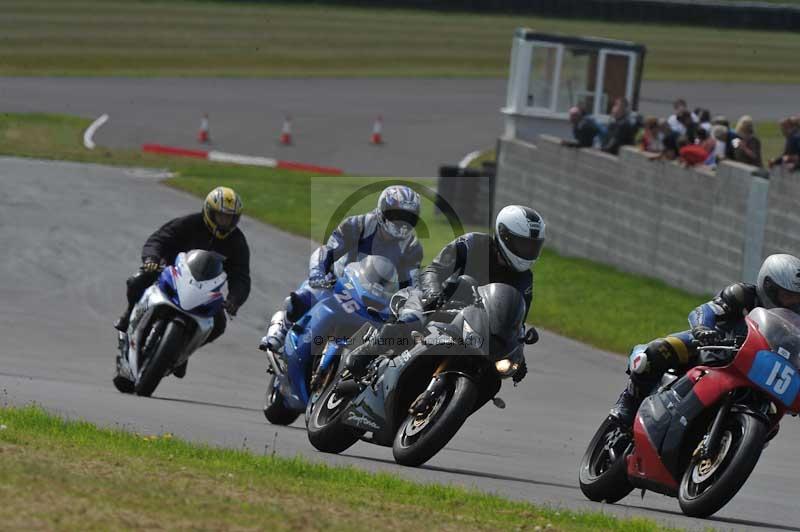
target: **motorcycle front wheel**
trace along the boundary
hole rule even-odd
[[[269,374],[267,381],[265,400],[263,411],[266,419],[271,423],[277,425],[289,425],[295,421],[301,413],[290,409],[285,404],[279,390],[274,386],[275,374]]]
[[[170,321],[165,328],[160,340],[152,355],[146,359],[139,378],[135,386],[135,393],[140,396],[149,397],[153,393],[163,377],[175,361],[175,357],[183,346],[184,338],[184,325],[177,321]]]
[[[446,375],[447,382],[445,387],[429,409],[422,415],[408,415],[398,431],[393,444],[393,455],[398,464],[415,467],[425,463],[443,448],[459,430],[471,412],[477,398],[477,386],[467,377],[460,375]]]
[[[581,490],[588,499],[597,502],[615,503],[629,494],[634,489],[628,480],[626,458],[632,447],[632,442],[629,433],[618,425],[617,421],[609,416],[600,426],[590,443],[581,461],[579,473],[579,482]]]
[[[768,428],[765,422],[751,415],[740,413],[730,414],[724,425],[718,451],[714,457],[702,458],[698,456],[692,458],[681,480],[678,496],[680,507],[684,514],[694,517],[707,517],[715,513],[731,500],[747,480],[759,459],[767,437]]]
[[[363,432],[341,422],[342,413],[346,410],[351,401],[351,397],[338,396],[335,392],[337,379],[322,392],[318,400],[314,403],[306,420],[308,440],[318,451],[337,454],[342,452],[350,447],[358,441]]]

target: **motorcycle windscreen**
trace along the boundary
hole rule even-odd
[[[392,262],[382,256],[370,255],[357,262],[351,263],[346,266],[345,271],[360,287],[363,292],[362,298],[366,304],[380,308],[387,306],[392,295],[399,290],[399,285],[397,272]]]
[[[748,378],[769,394],[776,397],[787,407],[792,407],[800,394],[800,377],[797,372],[800,367],[800,315],[788,309],[782,308],[770,309],[756,308],[748,315],[769,346],[770,350],[760,350],[756,353],[748,373]]]
[[[524,324],[526,306],[523,297],[517,289],[509,285],[501,283],[494,283],[478,288],[488,318],[491,337],[490,342],[490,354],[493,359],[498,360],[509,357],[516,350],[521,348],[520,340],[522,328]]]
[[[186,264],[190,271],[193,277],[197,281],[204,281],[216,278],[223,273],[223,262],[226,258],[219,253],[202,250],[192,250],[186,256]]]
[[[755,308],[749,315],[750,319],[757,325],[758,330],[770,346],[772,350],[787,359],[795,368],[800,369],[800,315],[788,309],[782,308],[769,309]]]

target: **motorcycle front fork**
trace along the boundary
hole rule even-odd
[[[418,396],[409,409],[409,414],[414,415],[423,415],[434,404],[435,400],[443,390],[445,386],[445,380],[439,376],[446,369],[450,358],[445,358],[437,367],[428,386],[424,392]]]

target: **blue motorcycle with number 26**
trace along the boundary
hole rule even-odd
[[[391,315],[390,301],[399,288],[397,272],[392,262],[382,256],[370,255],[357,262],[353,262],[347,265],[331,290],[294,324],[287,335],[282,354],[267,350],[268,374],[264,415],[272,424],[285,425],[291,424],[305,410],[310,396],[317,388],[321,389],[335,376],[340,356],[352,343],[352,336],[367,322],[379,328]]]

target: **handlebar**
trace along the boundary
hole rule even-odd
[[[715,340],[714,345],[704,345],[696,340],[692,340],[693,347],[702,350],[715,350],[732,351],[740,348],[744,340],[743,336],[742,337],[726,338]]]

